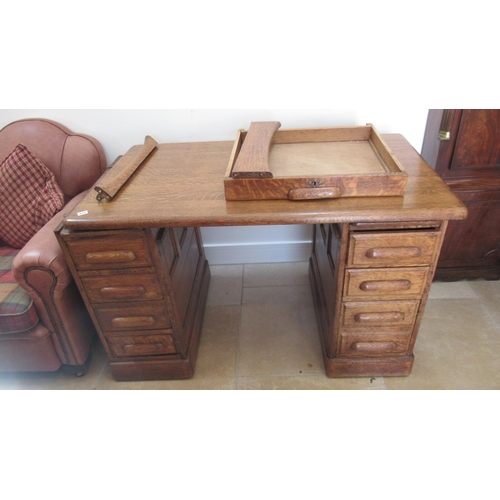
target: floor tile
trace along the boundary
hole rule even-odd
[[[500,389],[500,330],[479,300],[463,299],[449,299],[447,300],[430,300],[427,305],[414,351],[415,361],[411,375],[407,377],[385,377],[387,389]]]
[[[384,378],[380,377],[366,378],[359,378],[333,379],[329,378],[325,375],[312,375],[300,376],[260,376],[238,377],[238,383],[237,388],[243,390],[382,390],[386,389]]]
[[[246,264],[244,267],[244,279],[243,283],[244,287],[277,286],[284,286],[305,285],[309,285],[308,270],[309,262],[293,262],[295,263],[263,264]]]
[[[243,265],[228,265],[226,266],[210,266],[211,277],[207,302],[207,306],[222,305],[241,305],[243,274]]]
[[[116,382],[113,378],[108,364],[97,388],[102,389],[135,390],[209,390],[236,389],[236,369],[237,347],[241,308],[237,306],[215,306],[206,308],[194,378],[186,380],[179,380]]]
[[[103,347],[98,338],[96,336],[91,348],[92,358],[89,370],[84,376],[80,377],[73,375],[63,373],[60,369],[56,372],[34,372],[12,373],[0,373],[0,390],[76,390],[91,390],[95,388],[101,375],[104,366],[107,361],[107,357]]]
[[[239,345],[238,376],[261,375],[282,375],[317,374],[324,373],[323,362],[310,286],[291,286],[289,287],[257,287],[244,289]]]
[[[497,325],[500,326],[500,281],[475,280],[470,282],[470,285],[480,298],[483,304],[488,310],[489,314],[493,317]]]
[[[475,299],[479,297],[469,281],[463,280],[464,281],[452,282],[434,282],[432,283],[429,295],[429,299],[443,299],[466,298],[471,298]]]

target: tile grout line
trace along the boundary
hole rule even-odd
[[[109,362],[106,355],[106,359],[103,364],[101,368],[100,372],[98,376],[94,388],[93,386],[93,390],[100,390],[98,389],[99,383],[100,383],[104,373],[106,366]]]
[[[239,303],[240,311],[240,315],[238,327],[237,346],[236,356],[235,379],[235,385],[234,389],[238,391],[238,385],[239,375],[238,375],[240,356],[240,347],[241,331],[243,311],[243,297],[244,291],[245,264],[242,265],[241,282],[240,305]]]

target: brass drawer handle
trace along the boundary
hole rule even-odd
[[[396,349],[396,344],[391,341],[386,342],[356,342],[351,344],[350,349],[354,351],[362,352],[385,351],[392,351]]]
[[[412,246],[410,247],[386,247],[372,248],[366,251],[366,257],[372,259],[386,259],[409,258],[417,258],[421,256],[421,248]]]
[[[128,317],[117,317],[112,319],[111,323],[114,328],[121,328],[144,327],[149,327],[153,326],[155,322],[155,318],[152,316],[132,316]]]
[[[358,313],[354,316],[354,320],[359,323],[367,323],[390,322],[399,322],[404,320],[404,314],[401,312],[365,312],[363,313]]]
[[[407,280],[378,280],[376,281],[365,281],[360,284],[359,287],[362,291],[369,292],[377,293],[384,292],[392,292],[405,291],[411,289],[411,281]]]
[[[130,262],[136,259],[136,255],[131,251],[117,251],[92,252],[86,253],[86,261],[90,264],[120,263]]]
[[[146,292],[145,287],[137,285],[139,286],[110,286],[104,287],[99,290],[101,297],[106,298],[118,298],[137,297],[144,296]]]

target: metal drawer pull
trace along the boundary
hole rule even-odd
[[[411,247],[386,247],[372,248],[366,251],[366,257],[372,259],[386,259],[409,258],[417,258],[421,256],[421,248],[413,246]]]
[[[395,350],[396,346],[394,342],[389,341],[387,342],[356,342],[350,345],[350,349],[354,351],[372,352],[375,351],[390,351]]]
[[[116,328],[144,327],[148,326],[153,326],[155,322],[155,318],[152,316],[133,316],[129,317],[117,317],[112,319],[111,322],[112,326]]]
[[[94,252],[86,253],[86,261],[91,264],[116,263],[130,262],[136,259],[136,255],[131,251],[121,251],[115,250],[117,251]]]
[[[145,288],[142,286],[107,286],[109,287],[104,287],[99,290],[100,294],[103,298],[114,298],[137,297],[144,296],[146,292]]]
[[[365,281],[360,284],[359,287],[362,291],[375,293],[380,292],[390,292],[405,291],[411,289],[411,281],[407,280],[380,280],[376,281]]]
[[[368,323],[391,322],[399,322],[404,320],[404,314],[401,312],[366,312],[364,313],[359,313],[354,316],[354,320],[359,323]]]

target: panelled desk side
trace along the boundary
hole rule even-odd
[[[146,161],[110,203],[98,203],[93,191],[65,219],[57,234],[73,274],[108,355],[114,377],[118,380],[185,378],[193,376],[210,274],[201,239],[199,227],[298,224],[313,224],[315,228],[310,268],[311,282],[327,375],[335,377],[409,375],[413,362],[413,349],[448,221],[464,219],[468,212],[439,177],[401,135],[382,136],[409,175],[405,197],[356,198],[310,201],[225,201],[223,181],[233,142],[162,144]],[[135,146],[119,161],[127,161],[135,156],[140,146]]]

